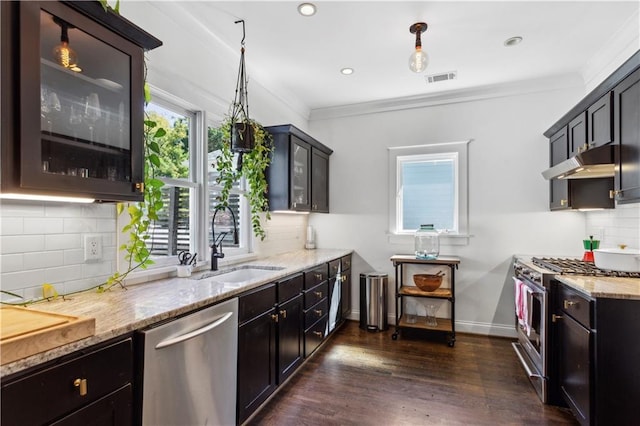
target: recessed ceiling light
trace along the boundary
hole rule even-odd
[[[346,67],[348,68],[343,68],[339,71],[344,75],[350,75],[354,73],[354,69],[352,68],[350,68]]]
[[[515,37],[508,38],[508,39],[504,41],[504,46],[509,47],[511,47],[517,45],[522,42],[523,38],[519,36],[515,36]]]
[[[312,3],[301,3],[298,7],[298,11],[301,15],[306,16],[311,16],[315,14],[316,12],[316,6]]]

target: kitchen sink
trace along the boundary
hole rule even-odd
[[[278,267],[254,265],[246,265],[221,271],[217,271],[205,274],[198,279],[202,280],[205,279],[214,282],[218,282],[229,288],[239,288],[249,281],[266,278],[274,274],[274,272],[284,269],[284,267]]]

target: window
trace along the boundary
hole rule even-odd
[[[157,177],[165,183],[162,189],[164,206],[159,213],[159,220],[152,223],[149,233],[148,246],[156,262],[164,257],[176,256],[180,251],[185,250],[193,252],[197,251],[194,225],[197,221],[195,206],[200,185],[197,178],[195,153],[193,148],[197,145],[196,130],[197,114],[170,103],[155,100],[145,108],[146,116],[166,130],[166,135],[158,139],[161,155],[160,164],[157,168]]]
[[[421,224],[433,224],[435,228],[449,235],[467,235],[467,146],[469,141],[464,142],[389,148],[389,168],[391,177],[389,189],[390,203],[389,226],[391,234],[402,235],[413,234]]]
[[[248,204],[244,195],[246,182],[242,179],[234,184],[229,197],[229,204],[234,215],[233,218],[227,210],[220,210],[215,216],[215,223],[216,241],[221,242],[226,255],[235,255],[249,252],[250,238],[251,233],[249,229],[249,214]],[[221,188],[217,185],[216,180],[218,174],[214,166],[220,151],[222,136],[222,130],[214,124],[210,124],[207,129],[207,152],[208,212],[207,236],[212,239],[212,222],[217,202],[216,198],[220,193]],[[236,224],[238,235],[237,241],[233,234],[234,216]],[[237,153],[235,159],[237,162]]]
[[[178,264],[176,255],[184,249],[196,254],[199,262],[208,262],[212,240],[211,224],[219,190],[215,182],[217,175],[213,164],[219,150],[222,132],[215,121],[206,119],[206,114],[191,104],[160,90],[153,89],[153,100],[145,109],[146,114],[168,133],[159,140],[161,159],[157,177],[165,183],[163,187],[163,209],[159,212],[160,220],[156,221],[149,232],[147,243],[156,267],[170,266]],[[216,216],[216,237],[222,236],[225,260],[233,256],[249,253],[251,248],[251,229],[248,205],[244,196],[245,182],[237,182],[232,191],[230,202],[237,223],[238,235],[237,244],[232,232],[233,222],[228,212],[220,211]],[[127,214],[119,216],[118,228],[122,229],[129,221]],[[124,260],[124,254],[120,253],[120,265]]]

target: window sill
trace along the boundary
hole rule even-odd
[[[465,246],[469,244],[469,240],[473,237],[473,235],[467,234],[442,234],[439,236],[440,246]],[[400,245],[404,245],[413,244],[414,240],[414,234],[403,234],[387,233],[388,243],[393,244]]]

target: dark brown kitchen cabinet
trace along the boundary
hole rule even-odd
[[[311,212],[329,213],[329,155],[324,152],[312,147],[312,178],[311,180],[312,184],[311,193],[312,197],[311,204]]]
[[[99,2],[67,2],[45,1],[13,2],[1,2],[2,118],[2,170],[1,189],[4,194],[75,196],[107,201],[141,200],[143,185],[143,119],[144,51],[160,46],[161,42],[112,11],[105,11]]]
[[[640,356],[640,341],[628,337],[640,335],[640,300],[607,298],[593,298],[562,283],[554,282],[556,296],[553,319],[554,335],[554,345],[558,361],[558,384],[560,393],[567,404],[582,425],[631,425],[637,423],[638,409],[637,403],[640,399],[640,371],[637,367],[637,361]]]
[[[328,159],[333,151],[292,125],[279,125],[265,128],[273,137],[274,148],[272,161],[267,171],[269,207],[270,211],[328,212],[328,174],[329,168]]]
[[[304,277],[302,273],[278,283],[278,300],[277,313],[278,317],[277,333],[278,349],[277,353],[278,365],[278,384],[282,383],[301,365],[304,356],[303,349],[303,300],[302,293]]]
[[[101,344],[95,347],[89,348],[51,362],[43,366],[2,379],[1,404],[1,424],[9,426],[14,425],[22,426],[47,424],[66,425],[90,424],[119,426],[133,424],[132,380],[133,376],[133,347],[131,337],[118,341]]]
[[[324,340],[328,334],[329,294],[329,284],[328,280],[329,268],[327,262],[304,272],[303,309],[304,307],[304,351],[305,357],[310,356]]]
[[[614,203],[609,194],[614,185],[613,178],[607,177],[603,178],[577,179],[552,179],[549,184],[550,186],[550,210],[554,211],[559,210],[597,208],[614,208]],[[562,128],[550,137],[550,166],[557,165],[568,158],[569,142],[570,138],[569,133],[570,125]]]
[[[612,92],[608,92],[586,110],[587,117],[588,131],[587,145],[588,149],[594,148],[608,144],[613,141],[613,121]]]
[[[568,127],[568,142],[569,158],[585,150],[587,145],[587,115],[585,111],[569,122]]]
[[[276,358],[277,342],[277,316],[275,307],[276,303],[276,284],[270,284],[243,295],[239,299],[238,355],[237,396],[238,423],[240,424],[250,417],[253,412],[273,393],[277,386]]]
[[[568,158],[568,139],[567,128],[566,126],[550,137],[550,166],[555,166]],[[550,181],[550,210],[557,210],[569,208],[569,184],[567,180],[559,179],[554,179]]]
[[[627,77],[613,89],[614,103],[614,138],[617,149],[616,153],[615,198],[618,203],[640,202],[640,68]]]

